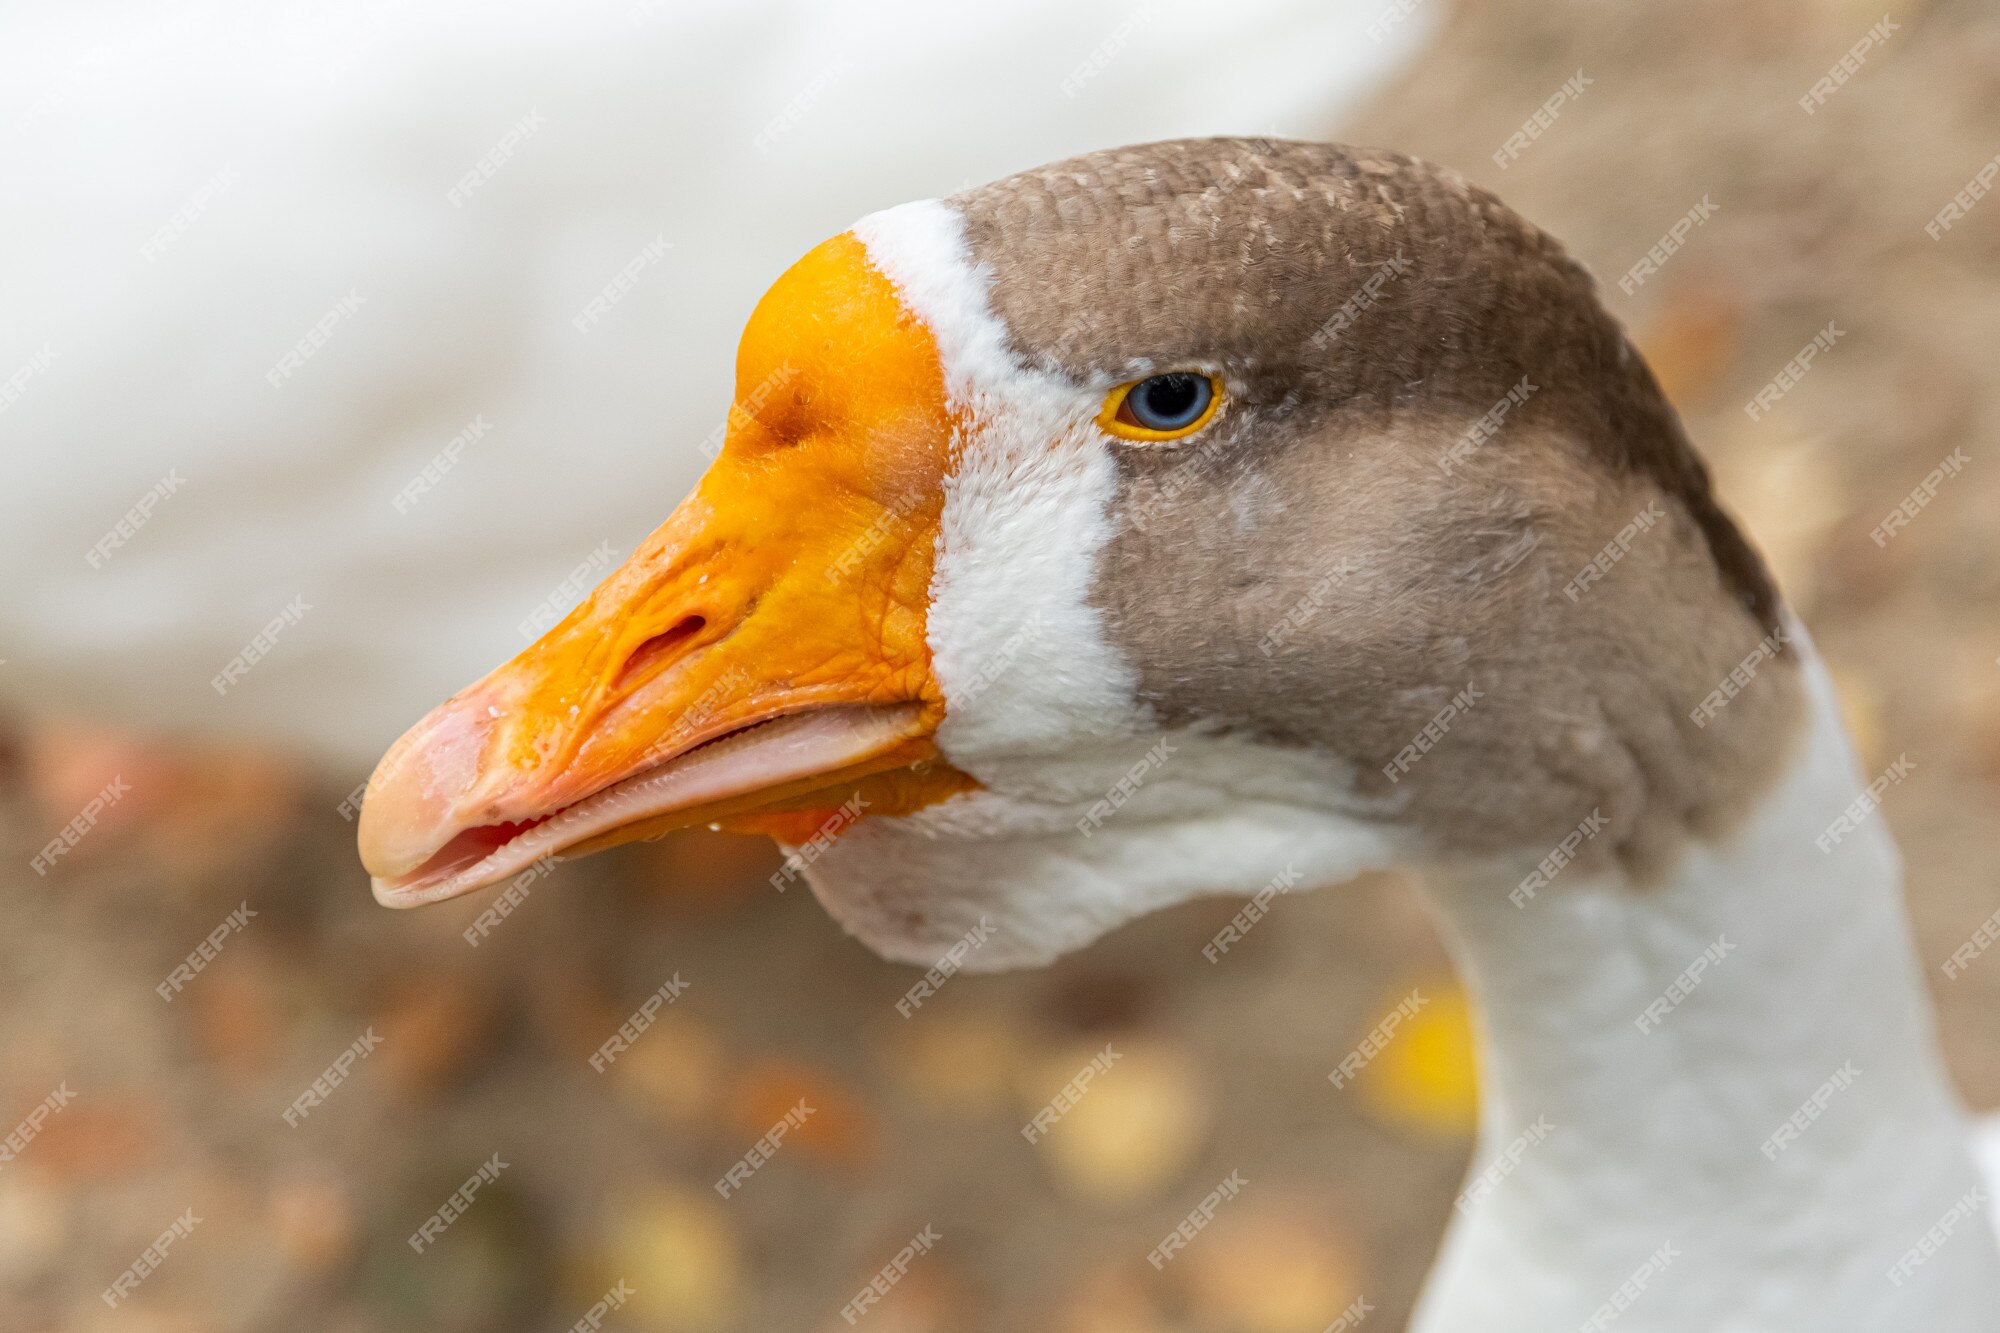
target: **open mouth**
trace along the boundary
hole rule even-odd
[[[385,907],[412,907],[454,897],[492,884],[584,843],[602,846],[713,819],[748,808],[764,809],[922,758],[908,752],[907,743],[925,736],[920,703],[849,705],[818,708],[756,723],[707,741],[549,813],[525,821],[479,826],[461,831],[416,870],[392,879],[374,878],[373,895]]]

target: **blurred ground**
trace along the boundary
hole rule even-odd
[[[1399,1328],[1456,1191],[1469,1136],[1470,1061],[1442,955],[1409,885],[1388,878],[1275,902],[1269,919],[1214,965],[1200,951],[1240,903],[1200,903],[1136,925],[1044,974],[954,978],[906,1020],[895,1007],[918,974],[882,963],[845,938],[803,890],[773,893],[761,842],[694,835],[558,868],[472,948],[462,935],[490,898],[399,915],[372,905],[338,807],[352,785],[262,756],[172,749],[81,729],[19,729],[1,755],[0,1134],[61,1088],[74,1097],[0,1165],[0,1328],[11,1330],[501,1330],[569,1327],[621,1280],[634,1292],[609,1328],[819,1331],[927,1223],[941,1239],[864,1319],[878,1333],[1036,1329],[1072,1333],[1313,1333],[1364,1296],[1369,1328]],[[2000,904],[2000,472],[1987,457],[2000,415],[2000,202],[1987,200],[1935,241],[1924,227],[2000,148],[2000,16],[1979,0],[1887,1],[1898,30],[1811,116],[1796,103],[1883,14],[1882,0],[1723,0],[1610,10],[1579,0],[1495,0],[1460,9],[1439,46],[1341,137],[1402,148],[1460,168],[1568,242],[1639,337],[1839,677],[1871,772],[1906,754],[1916,771],[1885,800],[1909,862],[1912,906],[1954,1069],[1975,1105],[2000,1106],[2000,963],[1945,981],[1936,965]],[[1325,1075],[1413,987],[1434,1000],[1351,1088]],[[116,776],[131,787],[46,878],[25,868],[53,831]],[[1163,1273],[1144,1256],[1231,1171],[1248,1185]],[[1742,407],[1829,320],[1843,336],[1774,410],[1753,423]],[[1121,1058],[1039,1145],[1020,1127],[1109,1042]],[[495,1153],[507,1166],[431,1249],[416,1255],[405,1239]],[[601,1075],[588,1058],[639,1004],[677,974],[688,989]],[[713,1183],[802,1098],[815,1112],[728,1200]],[[115,1311],[98,1295],[188,1209],[201,1219]],[[1886,544],[1869,533],[1958,446],[1971,462]],[[1704,198],[1714,213],[1630,296],[1617,279]],[[1503,171],[1491,156],[1579,68],[1590,82]],[[254,912],[169,1004],[154,989],[241,905]],[[352,1043],[381,1039],[295,1128],[282,1114]]]

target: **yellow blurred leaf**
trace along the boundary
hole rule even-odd
[[[608,1068],[611,1079],[648,1107],[677,1125],[713,1119],[721,1094],[721,1044],[715,1034],[691,1015],[671,1014],[662,1018]]]
[[[709,1329],[725,1325],[735,1316],[741,1296],[740,1249],[736,1233],[717,1198],[675,1187],[652,1190],[615,1210],[608,1262],[610,1277],[628,1282],[632,1292],[624,1312],[663,1330]]]
[[[1358,1293],[1350,1239],[1303,1207],[1285,1202],[1261,1204],[1246,1197],[1240,1212],[1219,1214],[1211,1227],[1184,1251],[1190,1300],[1207,1321],[1246,1333],[1290,1333],[1296,1329],[1324,1327],[1346,1309]]]
[[[49,1186],[27,1174],[15,1173],[0,1180],[0,1282],[15,1290],[26,1290],[34,1277],[60,1264],[75,1202],[73,1192]]]
[[[1116,1057],[1100,1072],[1094,1070],[1088,1085],[1037,1146],[1046,1156],[1057,1185],[1070,1195],[1105,1205],[1122,1205],[1154,1197],[1183,1173],[1207,1132],[1213,1114],[1210,1099],[1197,1082],[1191,1061],[1180,1051],[1143,1038],[1113,1036],[1109,1041],[1071,1045],[1038,1063],[1036,1075],[1025,1084],[1031,1115],[1110,1046]]]
[[[1842,718],[1864,770],[1872,774],[1885,765],[1889,757],[1886,752],[1887,731],[1883,718],[1883,702],[1881,692],[1871,679],[1854,667],[1829,665],[1829,673],[1832,678]]]
[[[1391,1124],[1451,1138],[1469,1138],[1477,1120],[1477,1089],[1474,1042],[1469,1003],[1463,990],[1452,980],[1440,978],[1415,985],[1427,1001],[1401,1022],[1379,1054],[1361,1073],[1357,1083],[1365,1105],[1377,1118]],[[1404,987],[1391,996],[1381,1012],[1391,1011],[1406,998],[1411,988]]]
[[[1802,609],[1810,605],[1819,581],[1821,553],[1830,534],[1852,507],[1847,479],[1821,439],[1793,434],[1772,422],[1746,423],[1738,414],[1712,454],[1723,504],[1740,518],[1754,545],[1762,551],[1791,603]]]

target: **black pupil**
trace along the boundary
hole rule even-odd
[[[1152,377],[1143,381],[1131,392],[1134,417],[1146,428],[1158,430],[1172,430],[1187,426],[1199,418],[1207,406],[1212,390],[1205,376],[1182,372]]]

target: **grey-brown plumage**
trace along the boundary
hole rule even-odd
[[[1451,845],[1475,851],[1551,845],[1595,809],[1612,821],[1608,845],[1643,863],[1691,830],[1719,826],[1777,769],[1797,711],[1792,672],[1782,669],[1704,726],[1689,716],[1737,662],[1782,625],[1782,606],[1762,561],[1712,499],[1708,474],[1639,354],[1597,299],[1592,277],[1543,232],[1455,173],[1394,153],[1299,142],[1218,138],[1133,146],[1054,163],[956,195],[973,258],[990,274],[989,298],[1025,365],[1105,385],[1181,366],[1213,370],[1230,388],[1224,413],[1184,444],[1120,449],[1120,525],[1105,553],[1095,598],[1160,720],[1329,750],[1353,762],[1362,788]],[[1449,744],[1408,748],[1455,698]]]
[[[1482,414],[1524,376],[1541,389],[1523,415],[1555,425],[1602,451],[1609,465],[1648,476],[1700,524],[1726,585],[1767,628],[1775,628],[1778,598],[1762,562],[1712,500],[1707,472],[1642,359],[1596,298],[1594,280],[1554,239],[1457,174],[1396,152],[1292,141],[1218,138],[1167,142],[1104,151],[1020,173],[957,195],[974,255],[993,270],[991,298],[1025,359],[1083,377],[1218,358],[1238,367],[1252,402],[1306,412],[1457,406]],[[1376,273],[1388,274],[1369,303],[1349,305]]]

